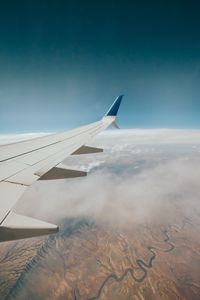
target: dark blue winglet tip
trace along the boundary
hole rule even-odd
[[[120,105],[123,97],[125,95],[121,95],[117,97],[112,105],[106,114],[106,116],[116,116]]]

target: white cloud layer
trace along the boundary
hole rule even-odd
[[[102,134],[95,142],[99,147],[105,145],[106,150],[104,154],[70,157],[65,162],[70,167],[86,169],[90,171],[88,176],[78,179],[38,182],[27,191],[16,208],[18,212],[26,214],[52,222],[57,222],[65,218],[87,217],[94,219],[98,222],[115,222],[115,224],[125,225],[134,222],[138,223],[151,221],[158,222],[162,219],[167,222],[171,219],[175,220],[180,213],[189,217],[200,212],[199,200],[200,196],[199,180],[200,176],[200,160],[199,151],[200,131],[194,130],[190,131],[170,130],[132,130],[107,133]]]
[[[135,144],[181,144],[200,143],[200,130],[198,129],[192,129],[194,130],[188,129],[127,129],[125,130],[118,130],[106,131],[100,134],[100,138],[112,136],[112,137],[116,142],[119,138],[121,142],[124,141],[128,141],[129,144],[131,142],[130,141]]]
[[[38,137],[49,134],[47,133],[39,132],[41,133],[31,133],[15,134],[0,134],[0,145],[16,142],[17,142]]]

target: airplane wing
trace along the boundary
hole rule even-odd
[[[105,129],[114,122],[123,96],[117,97],[105,116],[101,120],[94,123],[64,132],[49,135],[20,142],[0,146],[0,242],[54,233],[58,231],[58,226],[32,218],[18,214],[14,210],[14,206],[17,201],[22,195],[28,187],[38,180],[46,180],[77,177],[86,175],[86,172],[66,169],[61,163],[68,155],[76,155],[90,153],[102,152],[102,149],[87,146],[93,137]]]

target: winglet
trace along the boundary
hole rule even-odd
[[[123,97],[123,95],[121,95],[117,97],[114,102],[111,106],[109,110],[108,111],[105,116],[116,116],[120,105]]]

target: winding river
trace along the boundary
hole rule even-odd
[[[137,269],[138,269],[142,270],[143,274],[141,277],[135,277],[133,269],[129,267],[130,268],[125,269],[124,273],[120,276],[118,276],[114,273],[109,274],[106,278],[102,283],[98,291],[96,296],[89,298],[88,300],[98,300],[105,286],[108,282],[108,281],[112,279],[118,282],[121,282],[129,273],[131,276],[135,281],[140,283],[144,281],[148,274],[148,269],[152,268],[154,259],[155,261],[156,255],[156,251],[159,251],[168,252],[172,251],[175,247],[170,241],[169,233],[168,230],[164,230],[163,233],[165,237],[164,241],[168,246],[167,248],[163,250],[163,249],[157,247],[149,246],[147,249],[151,252],[151,256],[147,262],[141,259],[136,259],[136,263],[138,267]],[[75,296],[73,300],[77,299]]]

